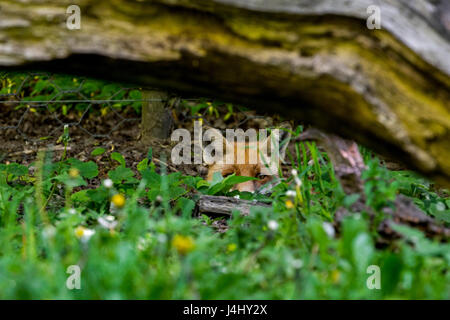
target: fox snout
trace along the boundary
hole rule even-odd
[[[278,175],[274,175],[261,177],[260,175],[255,175],[252,177],[256,177],[259,179],[257,180],[252,180],[240,183],[234,186],[232,190],[237,190],[241,192],[247,192],[256,193],[254,192],[263,193],[269,193],[273,186],[273,184],[269,182],[274,182]]]
[[[271,172],[266,168],[259,165],[251,165],[247,164],[237,165],[233,165],[213,164],[208,171],[208,175],[207,180],[212,181],[215,172],[220,172],[223,177],[226,177],[232,174],[239,176],[253,177],[257,179],[243,182],[235,185],[231,190],[237,190],[241,192],[260,192],[264,186],[264,194],[271,190],[267,187],[269,182],[273,181],[275,177],[279,176],[275,173]]]
[[[233,190],[237,190],[241,192],[249,192],[253,193],[257,190],[256,189],[254,181],[248,181],[241,183],[234,186],[233,189]]]

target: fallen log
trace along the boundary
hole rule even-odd
[[[361,176],[362,172],[365,168],[363,159],[355,142],[343,139],[335,135],[327,134],[317,129],[313,128],[306,131],[299,136],[296,140],[303,141],[315,141],[317,145],[326,150],[334,169],[336,177],[342,186],[344,191],[347,195],[358,194],[359,196],[356,202],[351,205],[349,209],[343,208],[339,208],[336,212],[334,218],[334,226],[339,229],[343,219],[347,216],[357,213],[366,212],[373,220],[377,214],[372,208],[366,205],[366,197],[364,193],[364,182]],[[378,224],[377,231],[381,237],[377,240],[379,244],[389,243],[393,239],[400,238],[402,235],[395,231],[392,224],[402,224],[419,229],[424,232],[426,236],[439,238],[447,241],[450,240],[450,229],[424,213],[414,204],[413,200],[399,193],[395,198],[391,206],[384,207],[381,211],[385,214],[386,218]]]
[[[68,30],[66,9],[73,1],[49,0],[3,0],[0,4],[0,65],[9,70],[24,68],[79,74],[175,90],[184,95],[202,95],[244,104],[259,111],[276,112],[349,138],[402,161],[412,168],[450,186],[450,6],[445,0],[399,1],[377,0],[326,0],[314,1],[282,0],[121,0],[105,1],[83,0],[78,2],[81,10],[81,30]],[[369,5],[379,6],[382,30],[369,30],[366,23]]]
[[[241,215],[249,215],[250,209],[254,207],[265,208],[269,208],[272,206],[266,203],[257,201],[243,200],[230,197],[220,196],[216,196],[202,195],[197,202],[196,207],[197,215],[205,214],[211,216],[225,216],[230,217],[234,210],[240,211]]]

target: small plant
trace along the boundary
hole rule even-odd
[[[417,206],[447,227],[450,223],[450,203],[448,190],[439,189],[427,180],[408,171],[391,171],[382,166],[369,149],[362,149],[368,169],[363,173],[364,195],[345,195],[335,177],[333,168],[326,153],[320,151],[314,143],[296,143],[294,154],[286,154],[293,167],[288,174],[282,174],[271,195],[240,193],[231,187],[254,178],[232,175],[224,177],[217,173],[211,183],[197,176],[186,176],[179,172],[168,173],[163,161],[154,158],[152,148],[136,167],[123,154],[99,147],[89,149],[91,160],[83,161],[67,156],[70,127],[66,127],[58,142],[64,147],[62,155],[55,158],[51,152],[40,152],[35,162],[27,165],[0,162],[0,298],[5,299],[440,299],[450,299],[449,244],[427,238],[420,230],[396,225],[391,226],[404,237],[381,247],[377,246],[378,233],[373,228],[373,219],[362,213],[353,213],[343,220],[338,231],[334,225],[336,211],[341,208],[349,208],[362,196],[376,214],[375,221],[384,218],[382,208],[391,205],[399,193],[411,198]],[[13,77],[3,78],[0,94],[28,94],[31,100],[45,99],[58,92],[57,88],[72,89],[94,99],[140,98],[140,93],[126,90],[112,97],[119,85],[106,86],[102,81],[84,81],[71,77],[51,78],[41,75],[26,80],[24,91],[16,92],[28,75],[17,74]],[[223,223],[223,217],[194,216],[195,202],[202,195],[238,196],[242,199],[268,202],[270,207],[253,207],[247,217],[236,211],[226,222],[226,232],[218,232],[217,225]],[[218,118],[218,110],[225,110],[224,121],[231,121],[236,115],[236,107],[221,102],[209,103],[205,101],[187,108],[187,115]],[[66,288],[67,266],[79,266],[81,273],[81,289]],[[369,266],[381,269],[381,289],[371,289],[367,285]],[[75,103],[64,106],[54,104],[65,112],[82,112],[87,106]],[[127,108],[118,101],[93,111]],[[299,126],[294,133],[299,134],[303,128]],[[131,108],[140,108],[137,102]]]

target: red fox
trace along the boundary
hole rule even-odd
[[[278,177],[278,168],[281,162],[284,158],[287,145],[291,136],[290,130],[291,126],[285,123],[276,135],[273,131],[268,137],[262,139],[262,141],[229,141],[220,134],[223,143],[224,159],[232,153],[231,160],[234,156],[234,161],[228,162],[214,163],[209,165],[208,170],[207,180],[212,181],[214,173],[219,172],[224,178],[234,173],[237,176],[243,176],[254,177],[258,179],[244,182],[234,186],[232,190],[238,190],[242,192],[249,192],[268,193],[274,185],[269,182],[275,182]],[[271,150],[272,141],[277,138],[273,146],[278,148],[278,155],[275,161],[268,161],[269,157],[260,156],[262,152],[267,154],[267,150]],[[251,150],[255,150],[258,155],[254,161],[251,154]],[[245,155],[240,162],[237,157],[242,151],[241,155]]]

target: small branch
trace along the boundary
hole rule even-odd
[[[199,215],[204,214],[211,215],[220,215],[231,216],[233,210],[237,210],[241,212],[242,215],[249,215],[250,211],[250,208],[254,207],[267,208],[271,207],[271,205],[263,202],[256,201],[244,200],[228,197],[222,196],[212,196],[204,195],[197,201],[197,205],[196,211]]]
[[[55,147],[43,148],[35,150],[30,149],[26,150],[10,153],[7,155],[11,157],[16,156],[23,155],[27,155],[35,153],[42,151],[45,152],[50,150],[51,151],[64,151],[64,146],[53,146]],[[67,147],[67,151],[71,150],[71,147]]]
[[[170,165],[165,162],[153,157],[152,160],[153,161],[159,163],[159,164],[167,167],[173,171],[175,172],[179,172],[179,170],[178,170],[174,167]]]

